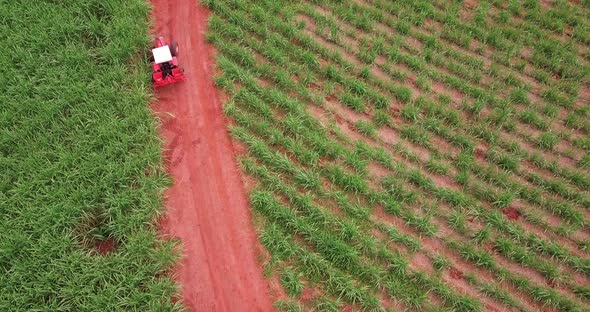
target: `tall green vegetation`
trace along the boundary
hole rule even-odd
[[[0,5],[0,37],[3,41],[1,57],[0,110],[0,310],[4,311],[159,310],[180,310],[180,305],[171,302],[176,293],[175,286],[165,272],[175,261],[172,245],[157,238],[154,220],[161,211],[161,191],[167,185],[161,162],[161,147],[148,105],[150,100],[149,67],[142,54],[152,42],[148,36],[149,5],[143,0],[107,1],[78,0],[74,1],[3,1]]]

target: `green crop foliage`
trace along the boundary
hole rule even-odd
[[[169,184],[162,163],[160,142],[149,106],[151,100],[149,63],[145,57],[152,41],[148,34],[149,3],[142,0],[123,1],[5,1],[0,4],[0,35],[5,43],[1,59],[3,81],[0,85],[0,204],[0,311],[97,311],[102,310],[123,311],[146,310],[171,311],[182,309],[172,298],[177,296],[176,287],[167,272],[177,259],[173,243],[159,239],[155,218],[161,214],[161,192]],[[102,244],[114,244],[112,251],[97,248]]]
[[[342,94],[339,98],[340,102],[344,104],[352,109],[356,111],[361,112],[365,111],[366,108],[364,104],[362,99],[349,93],[342,93]]]
[[[551,150],[554,148],[557,143],[559,139],[555,134],[548,132],[540,135],[537,139],[537,144],[544,149]]]
[[[392,125],[393,122],[391,116],[385,111],[381,110],[377,110],[374,115],[374,123],[379,127],[381,126]]]
[[[439,1],[289,1],[218,0],[207,2],[213,13],[209,38],[219,51],[218,62],[221,74],[216,83],[227,91],[226,113],[232,121],[232,136],[246,144],[247,156],[241,162],[244,173],[256,181],[256,191],[250,195],[256,219],[261,221],[260,238],[270,254],[273,273],[292,297],[287,307],[333,311],[348,307],[357,310],[384,311],[383,302],[392,298],[393,310],[425,310],[472,311],[485,310],[480,298],[487,297],[496,310],[525,310],[520,299],[559,310],[588,310],[587,289],[575,281],[588,277],[587,240],[571,234],[587,230],[586,210],[590,207],[588,167],[587,110],[579,99],[588,84],[590,69],[585,53],[588,24],[584,17],[588,9],[562,0],[546,11],[536,2],[483,1],[472,8],[461,2]],[[472,287],[466,293],[458,292],[447,274],[458,274],[448,268],[457,269]],[[302,282],[314,291],[312,300],[298,296]],[[529,277],[530,271],[548,280],[545,284]],[[425,263],[441,273],[431,274]],[[566,44],[554,38],[567,35]]]
[[[291,296],[298,296],[302,291],[304,286],[301,280],[301,274],[296,274],[293,270],[286,268],[281,272],[280,279],[281,284],[287,293]]]
[[[437,160],[430,159],[428,163],[426,164],[426,168],[431,172],[440,175],[445,175],[448,173],[449,169],[448,167],[436,161]]]
[[[304,310],[301,304],[297,303],[298,302],[283,300],[279,300],[275,305],[275,306],[279,311],[284,312],[303,312]]]
[[[420,111],[418,107],[412,104],[408,104],[403,107],[401,111],[401,115],[406,119],[409,121],[414,122],[418,121]]]
[[[376,130],[373,124],[362,120],[355,123],[355,128],[362,134],[369,137],[375,137],[376,135]]]
[[[520,104],[530,104],[530,99],[529,99],[527,90],[521,89],[517,89],[510,94],[509,98],[514,102]]]
[[[432,264],[435,269],[439,271],[443,270],[449,267],[450,265],[449,261],[443,256],[439,255],[437,255],[432,258]]]

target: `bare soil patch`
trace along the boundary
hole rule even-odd
[[[106,255],[116,250],[117,246],[116,242],[115,241],[112,237],[109,237],[105,239],[97,239],[95,242],[95,248],[100,255]]]

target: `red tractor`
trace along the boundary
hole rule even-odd
[[[153,55],[152,60],[152,69],[153,67],[152,79],[154,88],[156,88],[186,80],[187,78],[182,68],[178,66],[177,56],[179,52],[179,50],[177,42],[173,42],[169,45],[165,42],[164,37],[159,37],[155,39],[155,48],[151,50]]]

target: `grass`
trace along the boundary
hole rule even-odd
[[[589,111],[579,107],[579,90],[588,80],[588,63],[580,52],[587,44],[582,34],[563,47],[553,40],[570,25],[579,34],[588,24],[568,3],[558,3],[554,16],[527,4],[482,1],[470,10],[462,2],[436,1],[391,2],[377,1],[237,1],[205,0],[213,12],[209,37],[220,53],[218,80],[229,96],[226,112],[236,125],[231,132],[248,147],[242,165],[244,172],[258,182],[251,191],[255,213],[265,223],[258,232],[274,264],[274,272],[291,295],[289,305],[301,309],[337,309],[343,305],[366,310],[424,310],[483,311],[482,297],[486,297],[498,309],[534,310],[549,306],[559,310],[585,310],[590,308],[584,288],[572,277],[587,278],[587,241],[571,234],[588,229],[588,150],[584,119]],[[465,293],[445,277],[447,267],[464,271],[463,279],[473,286]],[[303,297],[298,291],[302,282],[314,291],[311,299]]]
[[[180,310],[181,306],[170,299],[177,296],[175,285],[166,272],[176,260],[172,243],[157,238],[155,219],[161,212],[161,193],[168,183],[162,167],[161,146],[155,129],[156,123],[147,105],[150,101],[149,68],[143,56],[151,41],[147,34],[149,7],[145,1],[80,1],[3,2],[0,6],[2,39],[7,43],[0,64],[3,69],[3,81],[0,85],[0,127],[2,132],[0,143],[0,270],[0,311],[50,310]],[[115,246],[102,252],[97,247],[102,241]]]

